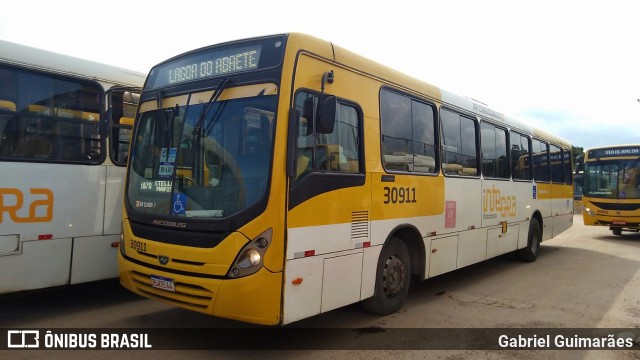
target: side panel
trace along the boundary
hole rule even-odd
[[[324,269],[321,312],[325,312],[360,300],[361,274],[363,254],[361,252],[354,254],[330,258],[324,260]]]
[[[362,265],[364,256],[362,250],[355,250],[336,255],[312,256],[288,260],[285,267],[284,290],[285,294],[284,300],[283,323],[285,324],[302,319],[343,306],[356,302],[361,300]]]
[[[103,233],[104,204],[105,198],[104,184],[106,173],[106,166],[95,166],[29,163],[6,163],[2,164],[2,184],[0,184],[0,196],[2,196],[2,204],[0,208],[0,235],[11,234],[19,234],[27,237],[42,234],[51,234],[53,238],[99,235]],[[11,217],[13,213],[18,220],[17,222]]]
[[[71,268],[71,276],[70,283],[74,284],[104,279],[117,277],[117,254],[118,248],[112,246],[112,243],[119,243],[119,235],[108,235],[106,236],[83,237],[73,238],[73,254]]]
[[[35,289],[64,285],[68,284],[70,271],[72,238],[59,238],[52,240],[34,240],[21,242],[21,253],[14,255],[0,256],[0,294]]]
[[[285,277],[284,284],[283,323],[289,323],[315,315],[320,313],[322,302],[322,283],[323,259],[320,257],[311,257],[292,260],[287,260],[285,267]],[[293,282],[297,279],[301,279],[300,285]]]
[[[0,235],[2,239],[1,247],[5,256],[0,256],[0,274],[10,274],[11,279],[0,282],[0,293],[67,284],[71,276],[72,238],[100,236],[103,232],[104,205],[106,166],[91,166],[77,165],[3,162],[2,167],[2,184],[0,184]],[[97,266],[108,261],[110,268],[107,272],[114,275],[116,270],[113,250],[109,247],[101,251],[90,251],[85,260]],[[14,251],[16,238],[20,240],[19,251]],[[35,263],[39,271],[33,271]]]
[[[520,225],[516,224],[507,225],[505,228],[501,227],[493,228],[488,229],[487,235],[488,239],[487,246],[487,258],[490,258],[516,250],[517,248]]]
[[[571,185],[557,185],[553,184],[553,211],[554,219],[553,236],[555,237],[572,226],[573,218],[573,193]]]
[[[431,277],[457,269],[458,234],[454,235],[448,236],[442,238],[432,239],[430,252],[429,273],[429,277]]]
[[[542,241],[550,239],[553,235],[553,226],[554,220],[552,216],[553,202],[553,196],[552,185],[549,183],[537,183],[534,185],[535,199],[533,209],[538,209],[542,215],[543,220],[542,229]]]
[[[124,182],[126,168],[115,166],[106,166],[106,184],[105,195],[104,218],[104,234],[119,234],[121,230],[122,215],[121,215],[123,198]]]
[[[458,243],[457,268],[461,268],[484,260],[487,258],[487,233],[486,229],[475,229],[459,233]]]

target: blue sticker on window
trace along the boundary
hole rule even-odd
[[[158,178],[171,178],[173,174],[174,166],[176,160],[177,148],[162,148],[161,150],[160,161],[158,171]]]

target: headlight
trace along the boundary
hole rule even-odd
[[[261,259],[261,255],[257,250],[253,249],[249,249],[241,256],[241,260],[238,262],[238,266],[243,269],[246,269],[252,266],[256,266],[260,264]]]
[[[272,229],[269,229],[264,232],[248,243],[241,249],[238,256],[232,264],[230,270],[227,275],[229,277],[236,278],[250,275],[256,273],[263,265],[263,258],[266,251],[271,243],[272,233]]]
[[[595,214],[589,207],[585,207],[584,209],[590,216],[594,216]]]

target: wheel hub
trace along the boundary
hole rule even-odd
[[[400,259],[394,255],[391,255],[385,263],[383,274],[383,286],[385,294],[389,297],[395,296],[399,294],[403,288],[406,280],[406,270],[404,265]]]

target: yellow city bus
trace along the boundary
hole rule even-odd
[[[301,34],[293,33],[235,41],[203,48],[173,58],[154,67],[145,82],[136,119],[127,178],[121,250],[119,260],[121,284],[137,294],[191,310],[257,324],[282,325],[360,301],[372,312],[389,315],[402,307],[412,278],[423,280],[512,251],[525,261],[535,261],[542,242],[571,227],[573,216],[571,159],[561,156],[562,170],[552,175],[549,154],[570,154],[569,142],[512,119],[478,102],[460,97],[366,59],[332,43]],[[531,172],[520,169],[519,158],[539,158]]]
[[[583,206],[583,219],[585,225],[608,226],[614,235],[621,235],[623,231],[640,232],[640,145],[632,144],[593,148],[585,150],[584,163],[583,194],[582,198]]]
[[[0,40],[0,294],[113,278],[118,276],[117,262],[125,172],[131,128],[145,74],[112,66]]]

